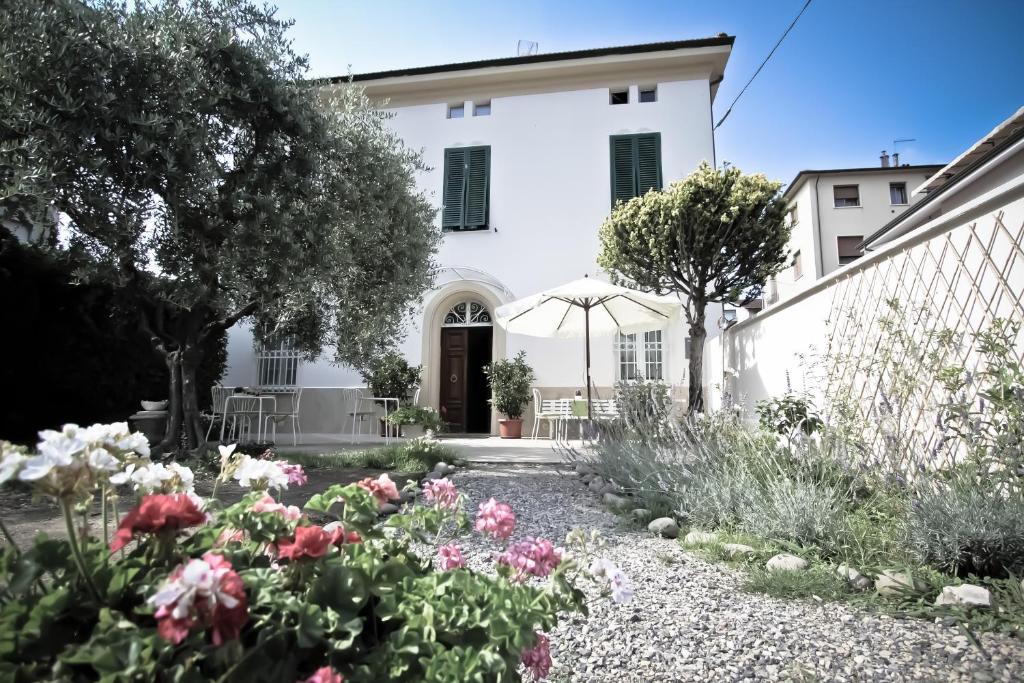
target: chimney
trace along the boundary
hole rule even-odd
[[[881,167],[885,168],[889,167],[889,156],[886,151],[887,150],[882,150],[880,157]]]
[[[899,154],[898,152],[894,152],[892,156],[893,163],[892,164],[893,167],[899,167]]]

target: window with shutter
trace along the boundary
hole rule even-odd
[[[443,193],[442,226],[443,230],[474,230],[487,228],[489,216],[489,178],[490,146],[454,148],[445,149],[445,164]]]
[[[845,265],[851,263],[861,257],[863,253],[858,247],[863,241],[863,236],[859,235],[855,236],[837,236],[837,246],[839,265]]]
[[[611,197],[613,205],[620,201],[627,201],[652,189],[661,189],[662,185],[660,143],[660,133],[644,133],[646,134],[611,136],[610,140],[611,158]]]

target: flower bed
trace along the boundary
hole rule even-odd
[[[222,446],[219,483],[232,478],[251,492],[230,506],[194,494],[191,471],[174,463],[151,463],[145,439],[117,424],[44,432],[36,454],[1,442],[0,482],[18,480],[60,503],[67,523],[67,540],[41,538],[22,551],[8,538],[0,568],[0,677],[17,680],[208,680],[241,681],[518,680],[520,670],[541,679],[552,665],[546,636],[562,612],[587,610],[576,582],[581,576],[607,584],[617,601],[629,600],[628,579],[595,555],[595,544],[582,531],[571,533],[566,550],[546,539],[526,537],[505,544],[517,530],[512,508],[493,499],[481,505],[474,521],[464,508],[464,498],[447,478],[426,483],[423,505],[409,506],[380,523],[379,507],[401,495],[387,474],[348,485],[336,485],[310,498],[303,509],[278,503],[271,492],[305,483],[302,468],[286,462],[252,457]],[[495,543],[493,575],[467,570],[457,538],[474,528]],[[99,498],[103,512],[102,539],[77,526],[78,513]],[[130,484],[140,497],[122,518],[118,515],[117,484]],[[436,559],[422,554],[422,547],[436,548]]]

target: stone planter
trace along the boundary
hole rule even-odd
[[[416,424],[402,425],[402,435],[411,439],[421,437],[425,435],[425,431],[422,425]]]
[[[144,410],[131,415],[128,420],[133,430],[142,432],[146,437],[150,444],[156,444],[163,440],[166,430],[168,415],[168,411],[164,410]]]

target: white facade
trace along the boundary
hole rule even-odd
[[[417,185],[441,213],[446,148],[490,147],[489,223],[484,230],[445,233],[437,260],[445,269],[434,290],[427,294],[420,314],[411,319],[401,349],[411,363],[424,366],[420,405],[439,406],[440,324],[453,303],[471,299],[493,309],[497,306],[589,274],[597,277],[598,228],[611,210],[610,136],[643,133],[659,133],[662,186],[684,177],[704,161],[714,163],[711,104],[731,47],[731,38],[702,41],[618,49],[613,54],[592,51],[455,66],[439,72],[422,69],[356,78],[374,101],[385,101],[391,125],[408,147],[420,150],[429,169],[417,175]],[[494,327],[493,358],[510,357],[523,349],[545,396],[571,395],[571,391],[584,386],[583,341],[542,339],[506,334]],[[252,385],[256,378],[251,335],[242,327],[231,330],[226,385]],[[685,331],[676,327],[662,332],[663,378],[681,396],[686,378]],[[363,383],[357,371],[321,361],[299,367],[298,383],[306,387],[345,387]],[[592,374],[600,393],[609,393],[616,378],[616,347],[611,337],[592,340]],[[345,427],[313,407],[303,431],[328,432]],[[716,335],[722,307],[715,305],[708,311],[708,331]],[[628,104],[611,104],[612,92],[628,91]],[[462,118],[450,118],[449,110],[461,108]]]
[[[792,232],[789,244],[791,264],[775,278],[771,300],[784,300],[804,290],[817,280],[842,267],[840,247],[849,249],[901,214],[922,198],[912,192],[942,166],[936,165],[801,171],[784,193],[789,203]],[[847,197],[853,192],[859,201],[855,207]]]

